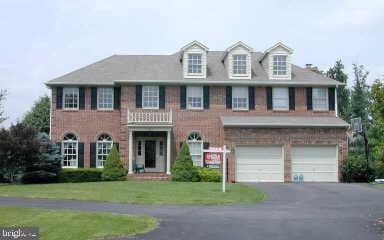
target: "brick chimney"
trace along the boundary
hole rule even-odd
[[[306,69],[312,70],[312,64],[308,63],[306,64],[305,65]]]

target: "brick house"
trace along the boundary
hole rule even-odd
[[[112,144],[116,144],[129,175],[134,173],[135,164],[144,164],[146,172],[171,174],[171,166],[181,143],[188,142],[194,165],[203,167],[203,149],[226,145],[231,151],[228,161],[228,173],[231,181],[291,181],[302,174],[305,181],[339,181],[341,164],[347,153],[346,131],[349,125],[337,116],[337,87],[340,83],[315,72],[309,66],[302,68],[291,63],[293,50],[280,42],[264,52],[255,52],[252,48],[241,42],[236,43],[224,51],[211,51],[201,43],[194,41],[172,55],[115,55],[47,82],[52,91],[51,124],[51,139],[60,144],[64,158],[62,167],[77,168],[102,167]]]

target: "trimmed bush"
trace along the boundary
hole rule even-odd
[[[63,169],[59,174],[58,181],[62,183],[71,182],[91,182],[102,181],[102,169],[90,168],[82,168],[78,169]]]
[[[362,154],[356,154],[350,153],[347,159],[343,162],[342,171],[343,181],[348,182],[368,182],[373,181],[374,177],[373,171],[371,167],[368,167],[368,172],[367,169],[367,162],[364,155]]]
[[[197,182],[200,180],[198,175],[197,170],[193,165],[192,159],[190,154],[188,145],[185,143],[183,143],[181,148],[178,154],[172,169],[172,181],[187,182]]]
[[[200,167],[196,167],[197,169],[198,175],[200,179],[201,182],[220,182],[221,180],[221,174],[219,169],[206,168]]]
[[[105,162],[103,171],[102,176],[103,180],[108,181],[112,181],[125,180],[126,178],[126,171],[124,168],[120,159],[120,156],[118,151],[116,145],[114,145],[111,150]]]

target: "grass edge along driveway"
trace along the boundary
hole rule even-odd
[[[77,183],[44,184],[22,185],[0,185],[0,196],[7,197],[39,198],[60,199],[83,200],[107,202],[136,204],[155,205],[223,205],[243,203],[244,204],[255,203],[264,199],[264,193],[253,187],[241,184],[228,184],[226,193],[221,193],[221,183],[216,183],[200,182],[196,183],[178,182],[148,182],[126,181],[116,182],[99,182]]]
[[[0,226],[13,227],[39,227],[40,239],[45,240],[65,240],[74,239],[79,240],[98,239],[106,237],[116,237],[131,236],[148,232],[158,226],[158,222],[155,218],[147,216],[139,216],[99,212],[90,212],[67,210],[52,210],[32,208],[8,207],[0,207]]]

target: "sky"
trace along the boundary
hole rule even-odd
[[[5,127],[20,120],[39,97],[50,92],[44,82],[114,54],[170,54],[176,52],[184,45],[194,40],[198,40],[213,50],[223,50],[240,40],[252,47],[256,51],[264,51],[280,40],[294,50],[292,58],[293,63],[300,66],[310,63],[326,71],[337,59],[341,59],[352,82],[352,63],[363,64],[370,73],[368,82],[384,77],[384,49],[382,45],[384,38],[384,0],[340,0],[336,1],[316,0],[270,0],[266,1],[188,0],[143,0],[137,1],[121,0],[93,0],[89,1],[79,0],[48,1],[30,0],[0,0],[0,89],[6,89],[8,93],[3,108],[8,119],[1,125]]]

